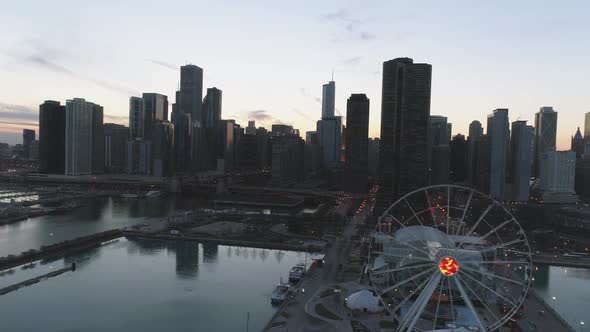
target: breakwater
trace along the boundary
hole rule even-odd
[[[72,265],[68,267],[59,269],[39,276],[32,278],[16,284],[6,287],[0,289],[0,296],[4,295],[11,292],[18,290],[18,289],[32,285],[44,280],[57,276],[69,271],[75,271],[76,267],[75,263],[72,263]]]
[[[135,238],[156,239],[163,240],[184,241],[204,243],[211,243],[221,245],[267,249],[314,252],[319,252],[325,249],[321,246],[305,245],[296,245],[273,242],[268,241],[264,242],[247,241],[236,239],[226,239],[206,237],[195,236],[160,234],[150,234],[139,232],[130,232],[126,231],[122,234],[128,238]]]
[[[103,242],[115,239],[121,237],[123,233],[121,230],[115,229],[69,240],[54,244],[43,246],[39,249],[31,249],[18,255],[11,255],[0,257],[0,271],[35,261],[58,256],[62,256],[81,251],[98,246]]]

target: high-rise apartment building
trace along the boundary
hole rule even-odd
[[[514,201],[528,201],[530,192],[530,184],[532,157],[531,143],[534,130],[532,126],[528,126],[526,121],[516,121],[512,123],[511,133],[510,150],[507,183],[509,194],[507,198]]]
[[[467,142],[464,135],[456,134],[452,139],[449,146],[450,150],[450,180],[455,183],[460,183],[465,181],[467,176]],[[436,164],[432,163],[432,168]]]
[[[508,154],[509,132],[508,109],[495,109],[492,114],[488,115],[487,132],[488,139],[490,142],[490,165],[489,194],[493,197],[499,200],[503,200],[505,192],[507,158]]]
[[[87,101],[82,98],[76,98],[66,101],[66,120],[65,143],[65,175],[84,175],[104,173],[104,140],[103,117],[103,107],[99,105]]]
[[[539,188],[541,195],[541,202],[546,203],[573,203],[577,202],[577,198],[574,187],[575,181],[576,160],[574,151],[548,151],[541,154],[541,163],[540,168],[541,172],[539,178]]]
[[[345,191],[362,193],[367,191],[368,179],[368,143],[369,121],[369,100],[365,94],[352,94],[347,101],[346,131],[345,162],[345,171],[344,181]]]
[[[544,152],[555,151],[556,147],[557,119],[558,113],[551,107],[541,107],[539,112],[535,113],[534,140],[534,176],[539,177],[541,172],[540,168],[541,162],[541,157]]]
[[[429,159],[428,131],[430,114],[431,86],[432,68],[430,64],[415,63],[409,58],[399,58],[384,62],[383,67],[380,152],[379,156],[381,192],[385,200],[391,200],[427,184]]]
[[[65,170],[65,130],[66,123],[65,112],[65,106],[60,104],[60,102],[48,100],[39,106],[39,172],[46,174],[64,174]]]

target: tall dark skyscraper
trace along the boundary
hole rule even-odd
[[[444,145],[448,145],[450,141],[448,138],[450,134],[448,131],[449,130],[447,121],[447,117],[443,116],[433,115],[430,118],[430,146]]]
[[[143,93],[142,97],[143,103],[143,107],[144,133],[145,139],[152,139],[153,135],[154,126],[156,121],[168,121],[168,101],[167,96],[161,94],[153,93]]]
[[[487,130],[487,136],[489,140],[490,164],[489,195],[499,200],[503,200],[506,192],[505,188],[506,180],[506,173],[508,153],[508,146],[510,137],[509,130],[508,109],[495,109],[493,113],[488,115]]]
[[[48,100],[39,106],[39,172],[46,174],[64,174],[65,168],[65,106],[61,105],[58,101],[54,101]]]
[[[197,122],[203,124],[204,121],[202,109],[202,104],[203,96],[202,98],[203,82],[203,69],[194,65],[186,65],[181,67],[180,89],[178,94],[179,100],[176,101],[181,112],[187,114],[191,114],[192,120],[193,122]]]
[[[110,123],[105,123],[104,125],[105,145],[104,143],[105,151],[105,166],[107,171],[111,173],[122,173],[126,165],[126,153],[127,141],[129,138],[129,128],[122,125]]]
[[[578,159],[582,157],[584,153],[584,140],[580,130],[580,127],[578,127],[576,132],[574,136],[572,136],[571,143],[571,149],[576,152],[576,158]]]
[[[513,121],[511,129],[511,138],[510,142],[508,172],[507,183],[509,191],[508,199],[516,201],[528,201],[532,159],[532,153],[531,144],[533,137],[533,127],[527,125],[526,121]]]
[[[352,94],[347,102],[346,132],[345,163],[345,175],[344,180],[345,190],[352,192],[364,192],[367,190],[368,172],[368,142],[369,120],[369,100],[365,94]]]
[[[384,62],[383,70],[380,151],[380,180],[383,199],[393,199],[427,184],[429,157],[428,131],[430,112],[432,67],[428,64],[415,64],[411,58],[399,58]]]
[[[209,128],[215,128],[221,119],[222,107],[222,91],[215,87],[207,89],[207,93],[203,101],[204,127]]]
[[[465,181],[466,177],[467,163],[467,143],[465,138],[466,137],[460,134],[456,134],[452,139],[450,143],[450,178],[453,182],[458,183]]]
[[[556,149],[557,113],[552,107],[541,107],[539,112],[535,113],[534,140],[534,176],[539,178],[540,172],[541,158],[543,153],[548,152],[555,151]]]
[[[27,129],[23,129],[23,155],[24,159],[30,159],[31,155],[31,145],[33,141],[35,141],[36,134],[34,130]]]
[[[471,184],[476,185],[476,179],[477,151],[477,147],[478,141],[483,135],[483,127],[479,121],[475,120],[470,123],[469,128],[469,133],[467,147],[467,179]]]

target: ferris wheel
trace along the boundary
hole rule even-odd
[[[473,189],[454,185],[437,185],[419,189],[404,196],[391,205],[379,219],[370,245],[368,272],[376,294],[393,319],[397,331],[428,331],[463,327],[472,331],[494,331],[521,312],[532,278],[532,260],[531,251],[525,233],[513,215],[494,199]]]

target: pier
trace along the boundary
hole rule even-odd
[[[71,271],[75,271],[76,267],[75,263],[72,263],[72,265],[68,267],[63,268],[41,275],[24,281],[4,288],[0,289],[0,296],[16,291],[21,288],[29,286],[37,283],[43,280],[58,276],[66,272]]]

